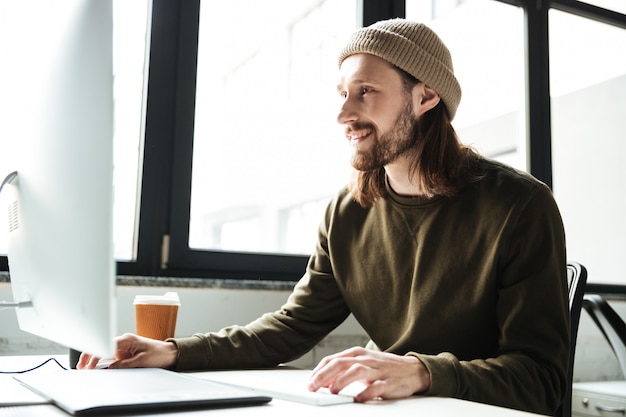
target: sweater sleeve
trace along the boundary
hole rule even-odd
[[[231,326],[212,333],[198,334],[185,338],[171,339],[178,347],[178,357],[176,370],[255,368],[270,367],[296,359],[312,349],[318,342],[347,318],[350,313],[332,274],[332,269],[328,254],[327,239],[327,221],[320,226],[317,246],[316,250],[309,260],[306,272],[280,310],[266,314],[244,326]]]
[[[547,414],[554,415],[564,394],[569,356],[569,321],[564,234],[561,218],[551,193],[545,186],[540,186],[517,216],[511,220],[507,238],[498,261],[498,285],[497,318],[499,330],[498,353],[496,357],[464,361],[458,360],[453,354],[444,352],[436,355],[408,353],[417,357],[425,364],[431,375],[431,386],[427,394],[431,395],[455,397]]]

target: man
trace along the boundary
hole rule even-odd
[[[569,343],[564,233],[560,216],[549,188],[528,175],[484,158],[459,143],[451,124],[462,95],[448,50],[435,33],[423,25],[395,18],[358,30],[341,53],[338,91],[343,100],[338,117],[352,146],[352,164],[357,171],[348,188],[337,195],[329,205],[319,231],[318,243],[306,272],[281,310],[267,314],[245,326],[232,326],[217,332],[159,342],[127,334],[118,339],[118,360],[111,367],[164,367],[179,370],[275,366],[303,355],[352,313],[372,339],[367,348],[352,348],[323,359],[310,375],[309,390],[326,386],[335,393],[357,379],[368,386],[355,400],[407,397],[416,394],[450,396],[554,415],[565,391]],[[91,368],[98,360],[84,354],[77,366]]]

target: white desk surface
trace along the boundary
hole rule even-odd
[[[286,416],[303,417],[307,416],[340,417],[355,415],[362,417],[379,417],[385,414],[395,417],[407,416],[434,417],[448,416],[509,417],[538,416],[534,414],[457,399],[436,397],[414,396],[403,400],[375,401],[363,404],[356,403],[321,406],[315,406],[281,400],[274,398],[270,403],[260,406],[190,410],[171,413],[129,414],[133,416],[148,416],[163,415],[191,417],[212,415],[227,416],[247,416],[253,414],[257,416]],[[6,406],[9,402],[6,396],[10,391],[4,389],[0,390],[0,417],[45,417],[49,416],[66,417],[69,415],[52,405],[41,404]],[[31,368],[38,365],[51,356],[0,356],[0,371],[11,371]],[[57,365],[49,363],[40,372],[59,369]],[[55,356],[63,365],[67,365],[67,357]],[[246,371],[227,371],[235,374]],[[279,376],[283,372],[271,374]],[[275,384],[279,385],[281,381],[277,380]],[[115,414],[120,417],[124,414]],[[4,383],[9,380],[5,378]]]

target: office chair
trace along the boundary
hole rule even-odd
[[[611,347],[616,356],[623,375],[626,379],[626,324],[607,302],[604,298],[597,294],[586,294],[583,299],[583,306],[585,310],[599,328]]]
[[[565,417],[571,417],[572,395],[573,368],[578,330],[587,278],[587,271],[585,267],[577,262],[571,261],[567,263],[567,274],[569,294],[570,328],[570,349],[566,392],[561,406],[556,416]]]

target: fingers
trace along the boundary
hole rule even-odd
[[[76,366],[77,369],[94,369],[97,365],[99,361],[99,358],[83,352],[80,356]]]
[[[309,380],[309,390],[315,391],[322,387],[327,387],[335,394],[350,383],[361,379],[366,379],[365,370],[358,367],[351,369],[355,364],[359,364],[367,362],[369,353],[366,349],[359,347],[354,347],[323,358],[320,362],[314,369]]]
[[[142,337],[129,333],[116,338],[116,350],[115,357],[111,360],[107,361],[107,366],[112,369],[149,367],[162,368],[174,367],[177,359],[177,348],[175,343],[159,341]],[[98,357],[86,353],[82,353],[77,364],[77,369],[94,369],[103,366]]]
[[[424,365],[416,356],[403,356],[384,352],[372,351],[361,348],[352,348],[337,354],[331,355],[323,359],[314,370],[309,381],[309,389],[315,391],[322,387],[327,387],[331,393],[338,393],[355,382],[360,382],[367,387],[354,396],[356,402],[368,401],[377,398],[386,399],[408,397],[417,392],[426,390],[430,384],[430,376]]]
[[[374,381],[362,391],[356,395],[355,394],[354,400],[357,402],[365,402],[374,400],[379,399],[387,399],[386,393],[388,390],[384,381]]]
[[[175,366],[177,359],[178,351],[177,347],[174,343],[161,341],[138,336],[133,334],[126,334],[117,339],[117,352],[116,357],[117,361],[111,364],[110,368],[142,368],[146,367],[163,368],[171,368]]]
[[[350,357],[354,357],[366,354],[367,350],[361,347],[353,347],[332,355],[327,356],[321,360],[319,364],[315,368],[313,371],[314,372],[323,367],[329,362],[336,359],[341,358]]]
[[[151,349],[150,340],[133,334],[127,333],[117,338],[116,341],[117,348],[115,357],[116,361],[110,365],[110,369],[134,368],[151,367],[148,363],[151,355],[150,353]]]
[[[93,369],[100,368],[103,366],[99,366],[101,358],[85,352],[82,352],[77,363],[76,368],[79,369]],[[115,339],[116,347],[115,359],[119,359],[123,354],[125,350],[124,345],[128,343],[128,340],[132,338],[134,335],[129,334],[125,334]],[[111,362],[107,367],[114,367]],[[108,360],[110,363],[113,359]]]

